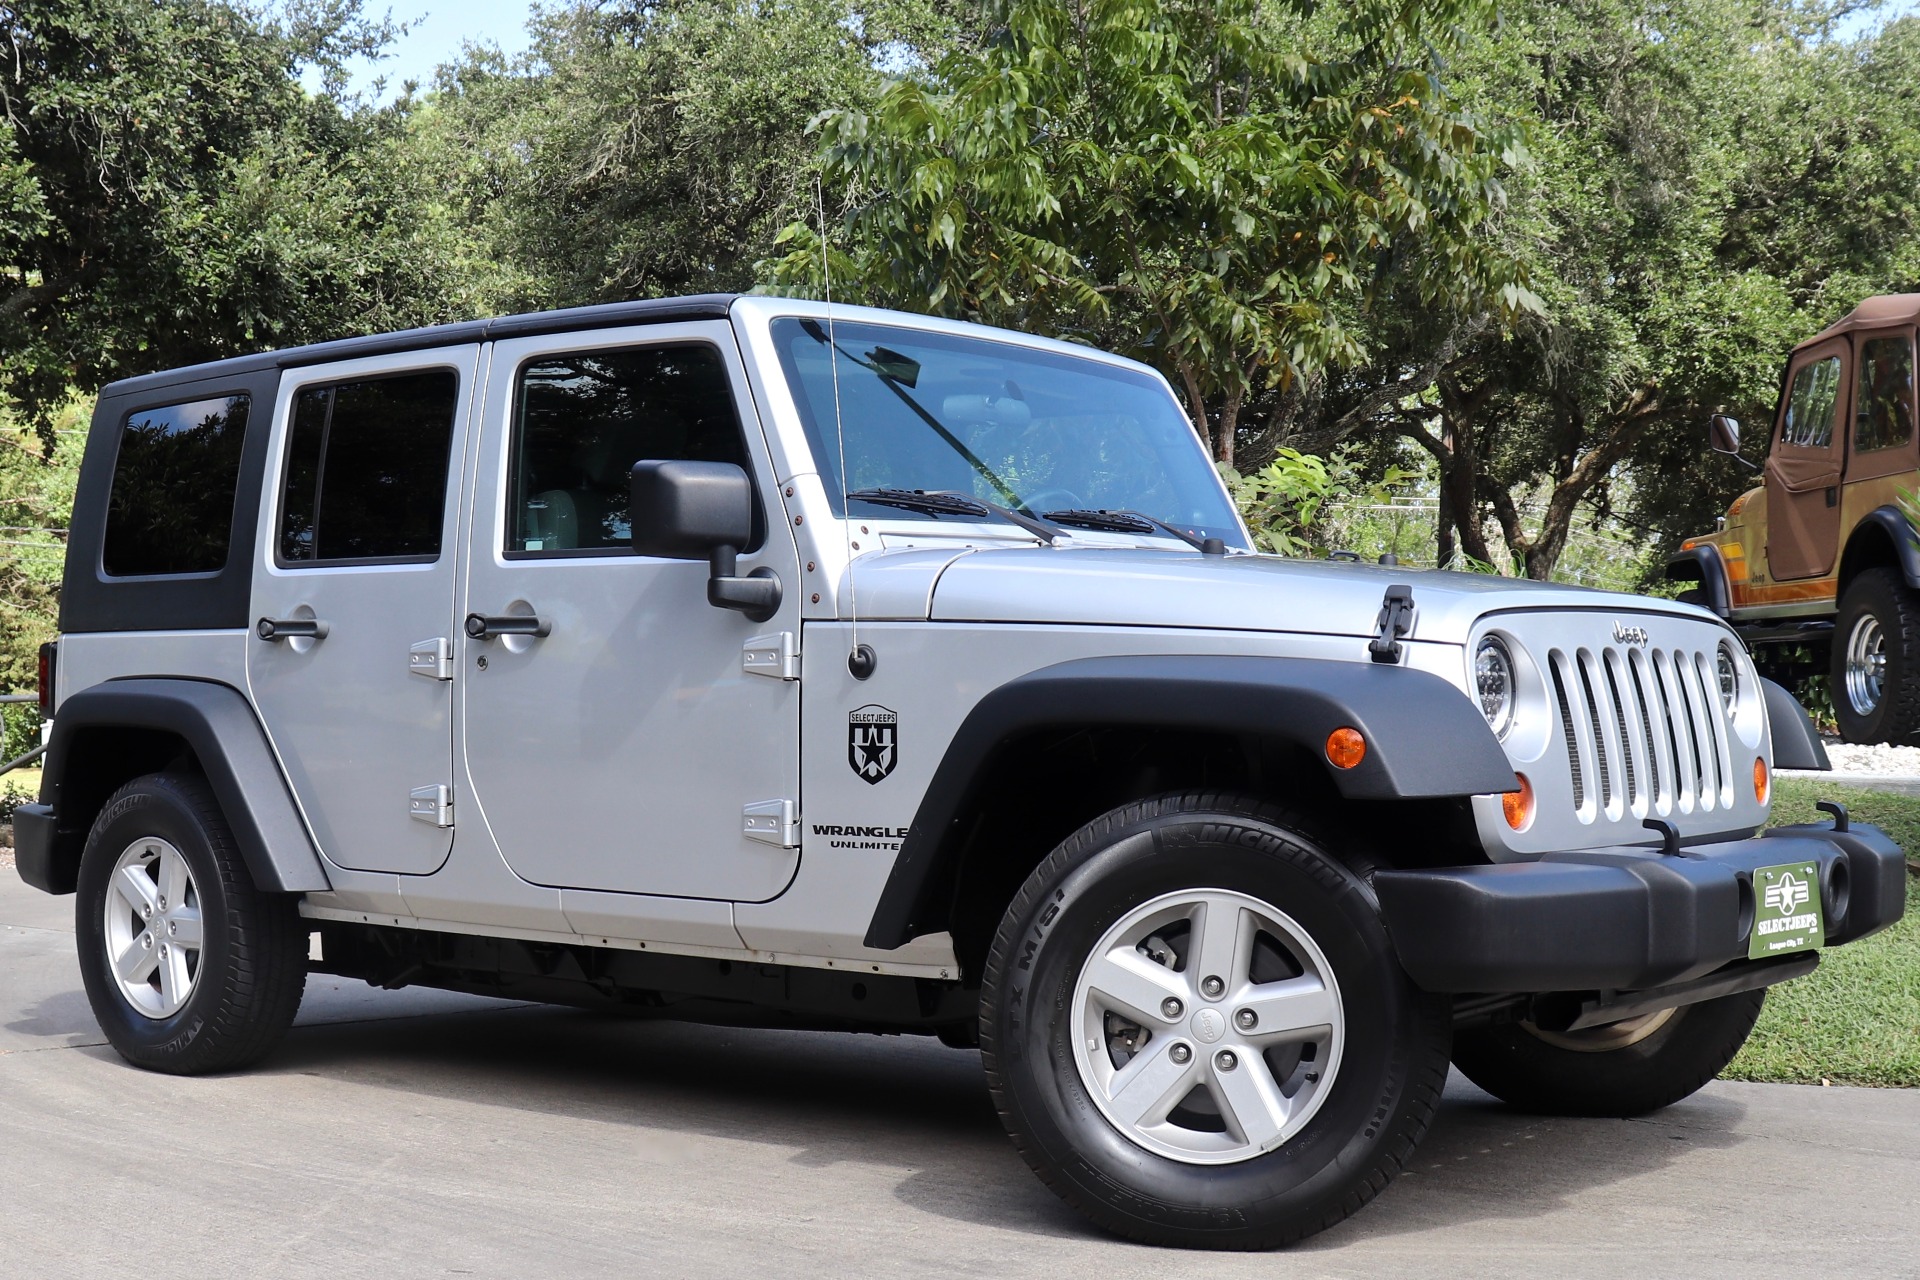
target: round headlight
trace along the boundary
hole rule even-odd
[[[1489,725],[1498,736],[1504,737],[1512,724],[1515,695],[1514,664],[1506,646],[1499,638],[1490,636],[1482,640],[1476,650],[1474,660],[1474,682],[1479,705]]]
[[[1732,713],[1738,699],[1739,691],[1738,665],[1729,646],[1722,644],[1719,648],[1716,662],[1717,680],[1724,707],[1728,714]]]

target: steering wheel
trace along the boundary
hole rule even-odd
[[[1083,507],[1083,501],[1076,493],[1064,488],[1052,488],[1030,495],[1022,495],[1022,504],[1026,510],[1036,515],[1042,515],[1049,510],[1077,509]]]

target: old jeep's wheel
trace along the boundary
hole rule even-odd
[[[237,1069],[267,1053],[283,1035],[298,1008],[305,980],[307,936],[290,897],[256,892],[216,801],[200,778],[158,773],[134,780],[115,792],[92,826],[83,855],[77,884],[76,931],[81,971],[93,1012],[114,1049],[133,1064],[178,1075]]]
[[[1016,1147],[1049,1187],[1108,1230],[1156,1244],[1243,1249],[1281,1246],[1336,1223],[1372,1198],[1398,1173],[1425,1132],[1445,1081],[1449,1026],[1447,1006],[1414,988],[1396,962],[1358,855],[1343,863],[1294,814],[1218,795],[1192,794],[1133,804],[1107,814],[1074,834],[1034,871],[1006,912],[986,963],[981,1041],[990,1089]]]
[[[1746,1042],[1766,996],[1763,989],[1660,1012],[1616,1024],[1570,1033],[1548,1033],[1524,1022],[1457,1032],[1453,1052],[1454,1064],[1478,1087],[1523,1110],[1552,1115],[1626,1117],[1641,1115],[1684,1099],[1718,1075]]]
[[[1862,571],[1847,587],[1841,598],[1832,644],[1831,695],[1841,734],[1848,743],[1920,743],[1920,605],[1897,569],[1878,567]]]

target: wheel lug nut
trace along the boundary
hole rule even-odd
[[[1258,1017],[1254,1010],[1247,1008],[1238,1011],[1235,1018],[1236,1025],[1243,1031],[1251,1031],[1258,1025]]]
[[[1208,976],[1201,982],[1201,992],[1210,999],[1219,997],[1224,991],[1224,983],[1222,979],[1216,976]]]
[[[1183,1003],[1178,999],[1171,996],[1163,1000],[1161,1007],[1163,1015],[1170,1020],[1180,1017],[1183,1011]]]
[[[168,932],[169,936],[173,936],[177,934],[177,922],[170,921],[168,924]]]
[[[1170,1049],[1170,1058],[1177,1064],[1184,1064],[1191,1059],[1191,1049],[1185,1043],[1177,1043]]]
[[[163,896],[158,899],[158,908],[163,911],[167,908],[167,899]]]
[[[1223,1050],[1216,1055],[1215,1064],[1218,1070],[1229,1073],[1237,1068],[1237,1056],[1231,1051]]]
[[[150,933],[144,933],[140,939],[143,949],[151,949],[154,944],[154,939]]]

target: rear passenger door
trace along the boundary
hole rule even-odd
[[[266,545],[256,563],[247,673],[254,700],[324,855],[345,869],[427,874],[444,864],[453,840],[451,654],[461,467],[480,348],[471,345],[286,371],[277,399],[261,525]]]

